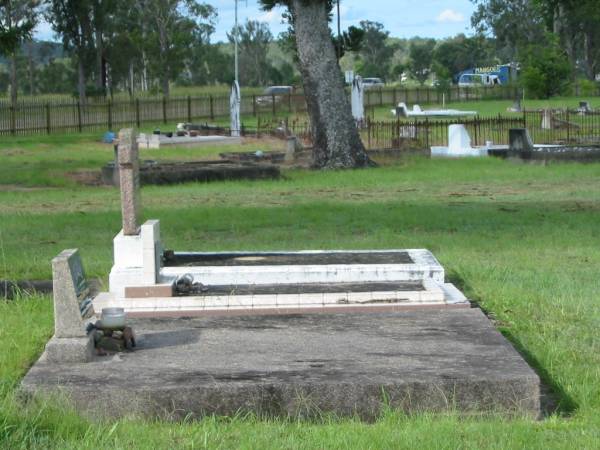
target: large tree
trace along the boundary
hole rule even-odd
[[[91,0],[51,0],[47,15],[47,19],[52,25],[54,31],[62,37],[63,45],[65,49],[76,56],[77,64],[79,102],[86,103],[86,85],[89,72],[87,68],[93,46],[92,19],[91,9],[92,7]]]
[[[359,53],[361,60],[359,71],[363,77],[380,77],[385,78],[389,76],[390,72],[390,65],[396,48],[388,43],[389,34],[381,23],[365,20],[360,22],[360,29],[363,35]]]
[[[18,53],[22,44],[31,39],[31,35],[34,28],[37,23],[40,4],[40,0],[4,0],[0,2],[0,54],[9,57],[11,61],[10,68],[11,101],[13,105],[16,104],[18,92],[17,61]]]
[[[243,26],[238,26],[237,30],[234,28],[231,33],[227,34],[229,41],[233,44],[237,35],[238,42],[240,49],[240,81],[242,85],[260,86],[264,85],[268,76],[269,68],[269,63],[267,58],[269,46],[274,39],[267,24],[262,22],[248,20]]]
[[[168,96],[170,91],[169,82],[173,79],[184,69],[187,56],[191,54],[194,44],[194,34],[200,24],[204,22],[212,22],[216,16],[216,11],[212,6],[195,0],[135,0],[140,16],[140,20],[144,21],[150,26],[145,28],[143,36],[145,48],[144,52],[152,55],[150,62],[150,66],[160,79],[160,84],[163,95]]]
[[[499,49],[507,59],[513,61],[518,59],[521,51],[532,43],[546,43],[544,23],[537,0],[470,0],[476,5],[476,9],[471,18],[472,26],[479,32],[485,35],[491,34],[495,37]]]
[[[440,78],[453,78],[459,73],[470,68],[492,65],[499,62],[494,60],[493,44],[492,40],[488,39],[481,35],[477,35],[472,37],[466,37],[463,33],[454,37],[445,39],[437,44],[433,53],[436,75]],[[448,75],[445,77],[440,75],[440,70]]]
[[[267,10],[280,3],[288,8],[290,23],[295,39],[300,70],[311,123],[314,152],[314,164],[320,168],[340,168],[363,167],[372,164],[366,152],[351,112],[350,103],[344,88],[343,77],[338,63],[329,25],[330,12],[332,7],[332,0],[260,0]]]
[[[433,52],[437,42],[433,39],[426,39],[426,40],[419,42],[412,41],[409,48],[409,54],[410,58],[409,65],[409,69],[413,77],[418,80],[422,86],[428,78],[431,72],[433,60]]]

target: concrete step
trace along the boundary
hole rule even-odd
[[[368,251],[315,251],[293,252],[246,252],[224,253],[166,253],[165,267],[160,270],[159,283],[170,283],[185,273],[192,275],[195,281],[205,285],[284,284],[374,282],[405,282],[432,279],[440,283],[444,283],[444,269],[433,255],[428,250],[370,250]]]
[[[430,278],[422,281],[402,282],[349,283],[320,283],[253,285],[225,285],[207,286],[205,292],[199,292],[192,295],[171,297],[117,298],[109,293],[102,293],[93,300],[96,313],[107,307],[124,307],[128,313],[159,313],[178,312],[211,313],[246,312],[263,313],[283,310],[291,312],[320,312],[334,310],[343,311],[350,310],[384,310],[422,306],[469,306],[467,299],[451,284],[440,284]]]

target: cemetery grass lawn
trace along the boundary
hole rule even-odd
[[[82,171],[94,171],[98,173],[103,165],[114,159],[113,145],[101,143],[103,132],[90,133],[59,134],[32,136],[20,136],[0,139],[0,192],[7,190],[9,185],[15,188],[72,187],[77,185],[73,174]],[[167,160],[188,160],[219,159],[219,153],[240,150],[239,146],[225,145],[213,145],[200,148],[171,148],[156,150],[140,150],[140,159]],[[285,143],[277,141],[256,141],[249,139],[242,147],[243,151],[283,149]],[[156,125],[165,130],[175,130],[176,124],[149,124],[141,128],[141,132],[151,132]]]
[[[124,420],[93,425],[69,409],[62,399],[23,406],[15,397],[15,387],[53,333],[51,300],[41,295],[0,303],[0,448],[141,448],[323,448],[542,449],[551,448],[594,449],[600,441],[600,310],[598,306],[600,287],[600,165],[561,164],[545,166],[519,165],[493,159],[448,161],[414,158],[376,169],[340,172],[289,171],[283,180],[147,187],[142,190],[145,218],[160,218],[166,247],[181,250],[430,248],[446,268],[448,276],[488,313],[496,325],[536,369],[553,394],[554,410],[539,422],[527,418],[461,417],[455,414],[407,416],[391,411],[374,424],[325,417],[317,422],[266,420],[251,417],[215,418],[173,424]],[[79,247],[89,276],[106,278],[111,265],[113,236],[120,227],[118,190],[107,188],[74,186],[63,174],[75,167],[91,167],[113,151],[91,143],[92,137],[56,137],[0,143],[3,165],[8,159],[11,170],[0,168],[0,279],[49,279],[51,258],[66,248]],[[40,157],[42,144],[55,149],[56,162]],[[37,174],[42,159],[53,164],[52,176]],[[18,153],[15,162],[5,156],[7,147]],[[36,188],[23,189],[23,179]],[[74,161],[70,166],[62,158],[67,156]]]

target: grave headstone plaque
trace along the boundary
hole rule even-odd
[[[287,138],[286,145],[286,150],[285,154],[284,161],[290,163],[295,161],[295,157],[297,144],[297,138],[294,136],[290,136]]]
[[[74,249],[64,251],[52,260],[53,274],[53,282],[55,329],[55,336],[60,338],[83,337],[87,335],[84,321],[93,314],[92,299],[90,295],[90,289],[84,271],[79,252]]]
[[[509,132],[509,152],[508,152],[510,156],[518,156],[525,159],[531,156],[531,155],[534,150],[534,145],[532,140],[527,129],[523,128],[519,128],[517,129],[510,129]]]
[[[123,233],[126,237],[139,234],[140,197],[139,164],[139,154],[137,140],[137,133],[132,129],[125,129],[120,131],[119,136],[118,161],[120,183]]]
[[[78,250],[71,249],[64,251],[52,260],[55,331],[54,337],[48,343],[46,347],[46,353],[49,360],[65,362],[76,362],[87,361],[92,358],[94,347],[93,337],[87,333],[87,324],[94,314],[91,294]]]

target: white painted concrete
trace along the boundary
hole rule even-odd
[[[356,122],[363,122],[365,118],[364,111],[364,87],[362,77],[356,76],[352,83],[351,104],[352,110],[352,114]]]
[[[467,157],[484,157],[488,155],[488,147],[472,147],[472,144],[470,136],[466,128],[463,124],[453,124],[448,126],[448,147],[432,146],[431,149],[431,157],[438,157],[454,158]]]
[[[126,286],[150,286],[157,283],[160,270],[162,249],[160,241],[160,222],[156,220],[150,220],[142,224],[139,235],[125,236],[122,231],[113,239],[114,253],[114,259],[113,266],[109,275],[109,286],[110,292],[123,299]]]

